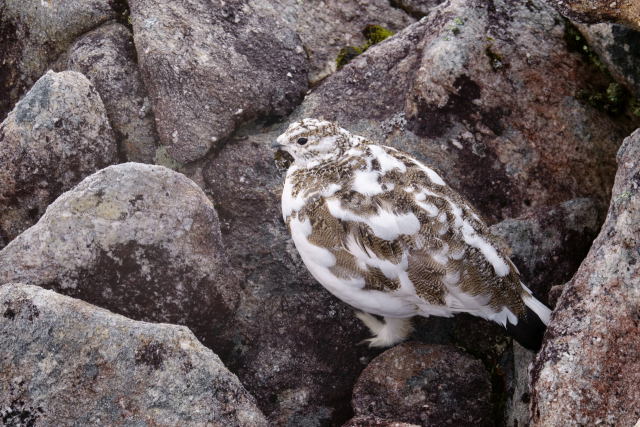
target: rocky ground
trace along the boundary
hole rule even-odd
[[[537,425],[633,425],[639,418],[640,282],[638,271],[640,223],[640,119],[640,11],[635,1],[445,0],[264,1],[154,0],[7,0],[0,3],[0,344],[0,418],[5,425],[275,425],[290,426]],[[283,178],[269,145],[290,122],[305,116],[334,120],[349,130],[406,151],[439,170],[450,185],[467,197],[510,247],[512,259],[535,294],[555,309],[541,352],[536,355],[512,343],[500,327],[470,316],[418,319],[410,341],[384,351],[356,344],[369,335],[351,311],[313,280],[296,253],[278,210]],[[385,40],[371,36],[372,29],[394,34]]]

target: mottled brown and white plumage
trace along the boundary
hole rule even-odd
[[[521,283],[517,269],[501,249],[501,244],[464,198],[448,186],[437,173],[412,157],[393,148],[374,144],[363,137],[352,135],[333,122],[305,119],[291,125],[275,144],[294,158],[287,172],[282,198],[283,216],[302,259],[314,277],[335,296],[362,311],[358,316],[375,335],[369,341],[371,346],[390,346],[406,338],[411,330],[409,318],[416,315],[449,317],[457,313],[466,312],[512,328],[537,323],[548,323],[549,309],[533,297],[529,289]],[[384,316],[384,322],[371,315]],[[528,334],[525,329],[515,333]]]

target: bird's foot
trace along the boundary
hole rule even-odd
[[[393,318],[385,317],[384,322],[379,320],[374,316],[368,313],[362,312],[356,312],[356,316],[364,323],[374,336],[359,343],[362,344],[368,343],[369,347],[388,347],[398,343],[406,339],[413,329],[409,318]]]

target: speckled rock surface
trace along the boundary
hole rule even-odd
[[[521,273],[524,282],[542,302],[548,303],[547,296],[552,286],[562,285],[570,279],[586,256],[600,229],[601,221],[598,207],[592,199],[579,198],[548,208],[542,208],[523,217],[505,220],[491,227],[491,232],[504,239],[511,249],[511,258]]]
[[[111,124],[115,132],[121,155],[124,160],[148,163],[154,163],[158,141],[153,114],[147,94],[136,62],[137,60],[131,32],[124,25],[117,23],[109,23],[83,35],[73,43],[58,66],[83,73],[97,89],[104,103]]]
[[[287,27],[270,3],[257,0],[243,1],[230,1],[185,0],[177,2],[167,2],[159,0],[130,0],[129,5],[140,69],[151,99],[161,143],[168,146],[168,153],[179,162],[189,162],[204,156],[208,150],[230,134],[238,124],[257,117],[284,115],[296,106],[307,88],[307,62],[302,45],[297,35]]]
[[[356,415],[372,415],[386,419],[424,425],[441,425],[474,426],[492,425],[490,417],[491,407],[490,403],[491,387],[488,374],[481,362],[450,346],[428,345],[412,342],[408,342],[392,348],[374,359],[363,372],[354,387],[352,403]]]
[[[583,24],[577,26],[587,40],[591,49],[598,54],[599,58],[617,80],[628,88],[636,97],[640,97],[640,55],[640,32],[619,24],[612,24],[602,23],[591,25]]]
[[[635,0],[547,0],[552,4],[562,13],[566,16],[574,20],[593,23],[607,21],[621,23],[640,30],[640,4]]]
[[[117,161],[117,148],[114,135],[108,122],[104,106],[96,90],[83,75],[75,72],[54,73],[50,71],[37,82],[0,125],[0,248],[37,221],[51,202],[62,193],[90,174]]]
[[[0,283],[14,281],[41,286],[91,303],[137,320],[167,322],[188,326],[204,344],[216,348],[216,338],[228,327],[226,323],[236,306],[240,291],[238,279],[229,269],[221,240],[217,215],[212,204],[195,184],[184,176],[163,167],[132,163],[126,163],[104,169],[90,176],[51,204],[39,222],[14,240],[0,252]]]
[[[40,425],[133,425],[202,425],[267,426],[264,417],[257,408],[253,398],[213,352],[202,345],[187,328],[173,325],[137,322],[83,302],[38,287],[19,284],[4,284],[0,289],[0,335],[3,344],[0,348],[0,412],[3,425],[17,426]]]
[[[280,131],[262,132],[253,128],[235,135],[216,155],[197,163],[184,172],[202,186],[213,201],[220,217],[221,228],[230,263],[244,273],[246,293],[236,313],[233,327],[228,328],[228,341],[235,343],[231,352],[217,352],[255,398],[272,425],[341,425],[352,416],[349,401],[353,383],[368,361],[378,352],[356,344],[369,336],[367,331],[355,317],[352,308],[336,299],[312,278],[297,254],[281,216],[280,198],[284,176],[275,168],[273,152],[269,145]]]
[[[634,425],[640,417],[640,360],[637,356],[640,351],[640,324],[638,320],[638,308],[640,304],[640,255],[638,240],[640,233],[640,130],[627,138],[618,152],[618,168],[609,212],[602,229],[587,257],[570,283],[566,285],[554,312],[544,345],[535,362],[532,374],[532,403],[533,425],[539,426],[556,425]]]
[[[360,417],[355,417],[342,426],[345,427],[418,427],[418,424],[412,424],[400,422],[390,421],[375,417],[367,416],[358,416]]]
[[[2,121],[21,96],[43,75],[47,68],[73,41],[76,37],[94,28],[100,24],[118,16],[120,2],[111,0],[60,0],[52,1],[30,0],[5,0],[0,3],[0,50],[2,57],[0,64],[0,118]]]
[[[276,0],[270,2],[291,28],[299,35],[306,54],[309,60],[309,81],[314,84],[336,71],[336,59],[341,48],[348,46],[362,46],[366,41],[362,33],[367,25],[378,25],[395,32],[400,30],[416,20],[399,8],[394,8],[388,0],[354,0],[350,1],[334,0],[318,0],[310,2],[303,2],[296,0]]]
[[[419,18],[426,16],[433,8],[444,2],[444,0],[390,0],[390,2],[393,6],[403,10],[407,13],[414,17]]]
[[[424,19],[368,50],[322,83],[297,110],[296,117],[313,117],[334,120],[351,131],[409,152],[440,170],[449,184],[468,198],[490,223],[519,216],[529,210],[579,197],[594,197],[599,204],[606,204],[615,172],[615,152],[621,141],[636,127],[630,118],[623,116],[614,119],[578,99],[578,93],[604,76],[597,74],[579,54],[568,52],[564,36],[566,23],[554,9],[539,1],[509,1],[453,0],[436,8]]]

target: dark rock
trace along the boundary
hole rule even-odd
[[[352,404],[356,415],[372,415],[380,418],[424,425],[449,425],[463,426],[493,425],[490,418],[491,410],[490,398],[491,386],[488,373],[481,362],[449,346],[431,345],[409,342],[390,349],[374,359],[365,369],[354,387]]]
[[[343,427],[419,427],[415,424],[407,424],[409,423],[391,421],[369,416],[358,416],[360,417],[355,417],[345,424],[344,423]]]
[[[253,398],[213,352],[202,345],[188,329],[180,326],[137,322],[80,301],[34,286],[19,284],[6,284],[0,287],[0,311],[12,311],[15,315],[0,317],[0,416],[4,425],[13,426],[46,425],[122,425],[125,420],[128,425],[204,425],[267,426],[266,420],[256,406]]]
[[[511,258],[522,275],[523,281],[542,302],[549,303],[547,296],[553,285],[562,285],[570,279],[586,256],[600,228],[601,222],[597,206],[592,199],[583,198],[569,201],[550,208],[537,210],[517,219],[507,219],[491,227],[491,232],[505,240],[511,248]]]
[[[618,168],[609,211],[601,231],[580,268],[560,297],[547,333],[544,345],[535,362],[532,373],[532,403],[533,425],[634,425],[640,417],[640,360],[637,356],[640,350],[640,325],[638,308],[640,304],[640,247],[637,242],[640,231],[640,130],[625,140],[618,153]]]
[[[0,125],[0,249],[37,221],[51,202],[62,193],[90,174],[117,161],[117,146],[100,97],[89,81],[81,74],[74,72],[53,73],[49,72],[38,81]]]
[[[624,115],[612,118],[579,99],[579,92],[607,76],[598,73],[578,54],[569,52],[564,38],[565,24],[560,15],[540,1],[507,1],[453,0],[439,6],[421,21],[368,50],[338,72],[326,79],[304,101],[294,116],[323,118],[335,121],[352,132],[361,134],[383,144],[394,146],[415,156],[440,170],[449,184],[464,195],[492,223],[508,217],[515,218],[528,211],[579,197],[593,197],[599,205],[606,205],[615,171],[615,152],[620,142],[635,126],[632,119]]]
[[[577,26],[586,39],[589,45],[616,80],[627,87],[636,98],[640,98],[640,64],[640,31],[617,24],[604,24],[584,25]],[[640,105],[636,105],[637,113],[640,116]]]
[[[132,163],[126,163],[104,169],[89,177],[51,204],[39,222],[14,240],[0,252],[0,283],[15,281],[41,286],[91,303],[138,320],[174,323],[189,326],[199,339],[217,351],[222,350],[219,338],[227,329],[241,292],[237,277],[229,269],[221,241],[217,215],[211,203],[197,186],[184,176],[163,167]]]
[[[274,165],[274,152],[268,147],[280,130],[263,133],[253,128],[239,133],[214,155],[187,168],[183,171],[202,186],[213,201],[220,216],[222,234],[232,266],[242,271],[246,279],[246,294],[238,308],[233,326],[228,328],[229,341],[235,343],[232,352],[216,352],[256,398],[260,407],[273,425],[340,425],[352,416],[349,400],[353,383],[370,358],[377,353],[357,343],[368,337],[368,333],[355,316],[352,308],[336,299],[311,277],[298,255],[283,222],[280,210],[280,197],[284,178]]]
[[[2,57],[0,64],[0,121],[4,118],[18,100],[45,72],[50,64],[67,49],[76,37],[117,16],[116,5],[119,1],[109,0],[57,0],[53,2],[37,0],[5,0],[0,3],[0,50]]]
[[[167,145],[170,156],[179,162],[189,162],[204,156],[210,148],[215,147],[241,123],[259,117],[283,116],[296,106],[307,88],[307,63],[300,40],[287,26],[270,4],[258,0],[225,2],[221,1],[189,0],[168,3],[160,0],[130,0],[129,4],[140,69],[151,99],[160,139],[163,145]]]
[[[153,114],[136,62],[137,60],[131,32],[123,24],[109,23],[83,35],[69,48],[64,60],[59,66],[64,69],[69,69],[83,73],[97,89],[104,103],[111,124],[115,132],[121,153],[126,160],[148,163],[154,163],[158,141]]]
[[[562,14],[574,20],[590,23],[605,22],[615,22],[627,25],[633,28],[640,29],[640,6],[636,0],[617,0],[613,1],[607,0],[550,0],[549,3],[553,4]]]

